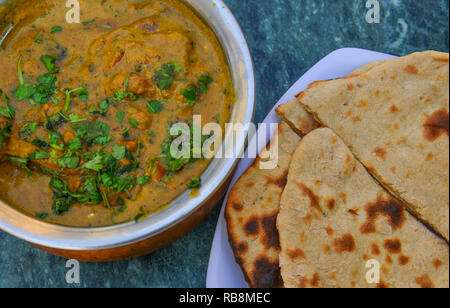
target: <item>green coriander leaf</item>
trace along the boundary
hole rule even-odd
[[[208,88],[213,81],[212,77],[208,74],[202,74],[199,79],[198,82],[198,83],[201,93],[206,93],[208,89]]]
[[[31,160],[44,160],[50,158],[50,155],[46,152],[38,150],[36,150],[36,151],[28,156],[28,159]]]
[[[47,151],[49,150],[50,146],[47,142],[41,139],[37,138],[35,139],[31,142],[34,146],[38,147]]]
[[[90,161],[89,161],[82,166],[83,168],[96,171],[97,172],[101,171],[103,168],[103,159],[102,155],[98,154]]]
[[[47,219],[50,215],[47,213],[37,213],[34,215],[38,218],[43,219]]]
[[[4,149],[3,148],[3,143],[9,136],[10,138],[12,124],[7,120],[6,121],[6,126],[5,126],[2,128],[0,128],[0,150]]]
[[[59,72],[59,68],[55,65],[55,61],[58,60],[58,57],[49,55],[43,55],[42,57],[41,55],[41,60],[47,69],[50,73],[57,73]]]
[[[139,157],[141,152],[142,146],[141,140],[140,142],[139,140],[137,144],[136,157]]]
[[[51,35],[52,34],[57,32],[61,32],[62,31],[62,27],[60,26],[56,26],[54,27],[50,30]]]
[[[136,177],[132,176],[128,176],[124,177],[123,176],[121,177],[117,177],[117,187],[116,189],[118,193],[120,193],[124,191],[128,191],[132,189],[135,186],[136,182]]]
[[[35,37],[34,41],[38,44],[42,44],[43,43],[40,37],[40,32],[38,32]]]
[[[80,150],[84,147],[83,146],[80,139],[78,138],[75,139],[70,143],[68,148],[70,148],[68,149],[75,152]]]
[[[147,184],[150,180],[150,176],[143,176],[139,178],[137,182],[139,186],[140,185],[144,185]]]
[[[147,215],[147,214],[144,210],[142,206],[140,209],[140,212],[136,215],[134,219],[136,222],[142,218],[143,217]]]
[[[164,90],[169,90],[171,86],[176,79],[175,74],[183,71],[183,67],[180,65],[176,63],[169,63],[167,64],[163,64],[160,70],[156,71],[155,74],[152,79],[157,85],[159,89]]]
[[[80,161],[79,157],[64,157],[66,158],[61,158],[57,160],[58,164],[61,168],[65,168],[76,169],[78,166]]]
[[[73,123],[77,123],[87,121],[87,119],[82,118],[76,114],[70,114],[69,117],[70,122]]]
[[[98,122],[87,122],[74,125],[75,135],[83,141],[89,146],[96,145],[100,145],[105,146],[113,139],[109,134],[110,127],[104,123],[96,121]]]
[[[31,171],[28,167],[28,159],[16,157],[9,156],[8,159],[14,164],[26,170],[29,177],[31,175]]]
[[[163,105],[160,101],[156,100],[152,100],[152,101],[147,102],[147,107],[150,113],[157,114],[155,113],[160,113],[163,109]]]
[[[38,125],[37,121],[32,123],[25,123],[22,127],[20,131],[20,134],[25,137],[29,137],[31,135],[35,132]]]
[[[86,26],[96,21],[94,20],[96,19],[94,19],[87,21],[83,21],[82,24],[84,26]]]
[[[128,138],[129,136],[129,132],[130,128],[128,126],[127,128],[123,128],[122,132],[122,136],[125,138]]]
[[[137,122],[134,118],[130,118],[129,121],[131,125],[135,128],[139,127],[138,126],[138,123]]]
[[[118,145],[114,145],[112,151],[113,149],[112,156],[118,160],[125,158],[126,152],[126,147],[124,146]]]
[[[17,67],[18,76],[20,85],[23,85],[24,83],[24,81],[22,69],[22,58],[20,55]]]
[[[5,102],[5,106],[0,107],[0,114],[7,118],[12,119],[16,118],[15,117],[15,113],[16,109],[13,107],[9,106],[8,102],[6,100]]]
[[[199,178],[193,178],[188,182],[187,186],[189,189],[193,189],[197,188],[201,186],[201,179]]]
[[[35,86],[34,85],[26,84],[22,84],[24,85],[20,85],[17,89],[13,91],[13,95],[16,99],[20,101],[26,99],[30,98],[35,94],[36,90]]]
[[[116,122],[118,123],[122,123],[125,115],[125,112],[123,111],[118,111],[116,115]]]
[[[198,98],[199,98],[200,92],[199,88],[192,84],[191,84],[181,91],[182,95],[186,98],[187,101],[189,106],[193,106]]]

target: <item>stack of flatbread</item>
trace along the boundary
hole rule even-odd
[[[409,288],[449,288],[449,54],[429,51],[390,60],[370,63],[343,79],[315,82],[295,100],[279,107],[277,113],[283,121],[271,143],[279,145],[279,159],[276,169],[263,170],[258,166],[267,154],[265,150],[232,189],[226,209],[226,217],[231,247],[250,287],[320,287],[368,288],[372,287]]]

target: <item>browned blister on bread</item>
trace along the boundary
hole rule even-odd
[[[408,288],[449,287],[449,260],[448,243],[430,231],[407,211],[399,200],[394,198],[376,182],[337,135],[329,128],[322,128],[312,132],[302,139],[292,158],[289,170],[288,180],[280,202],[280,210],[277,222],[280,238],[281,251],[280,260],[281,271],[285,286],[291,288],[337,287],[360,288],[376,287],[381,288]],[[379,280],[373,275],[379,272]]]

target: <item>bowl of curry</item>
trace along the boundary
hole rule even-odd
[[[234,158],[207,158],[199,153],[211,134],[205,134],[196,119],[225,128],[226,123],[248,124],[252,121],[254,109],[254,81],[252,60],[244,37],[234,17],[222,1],[196,0],[134,0],[72,1],[71,7],[58,0],[0,1],[0,228],[41,248],[65,257],[96,261],[114,260],[141,255],[162,247],[183,235],[203,219],[221,197],[239,156],[245,148],[246,132],[238,135],[224,130],[221,147],[233,147]],[[197,131],[201,136],[198,142],[187,142],[189,157],[175,157],[170,148],[178,136],[171,129],[175,123],[182,123],[192,135]]]

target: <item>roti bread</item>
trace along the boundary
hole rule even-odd
[[[298,144],[300,137],[285,123],[280,123],[277,132],[271,142],[272,146],[278,146],[278,164],[275,169],[267,170],[260,169],[260,164],[266,156],[266,150],[261,153],[250,168],[245,172],[231,190],[225,211],[229,240],[237,262],[242,270],[249,286],[255,288],[279,287],[283,285],[280,274],[279,265],[279,247],[278,232],[276,228],[276,218],[278,214],[280,197],[286,182],[288,168],[292,155]]]
[[[303,136],[316,129],[322,126],[315,120],[313,115],[306,111],[300,103],[296,100],[292,100],[288,102],[279,106],[276,110],[278,116],[284,121],[290,125],[292,129],[302,136]],[[375,67],[390,60],[380,60],[371,62],[359,68],[349,75],[349,77],[359,75],[365,73]]]
[[[298,135],[304,136],[310,132],[320,127],[320,124],[315,120],[313,115],[306,111],[300,103],[296,100],[292,100],[284,104],[280,105],[276,110],[277,115],[293,129]]]
[[[352,150],[355,155],[379,182],[405,203],[409,210],[439,233],[448,241],[449,235],[449,57],[447,53],[429,51],[414,54],[386,62],[373,68],[365,74],[350,78],[314,83],[298,97],[299,102],[312,114],[319,123],[334,130]]]
[[[281,243],[280,265],[285,287],[293,288],[298,287],[380,287],[402,288],[407,287],[449,287],[449,261],[448,244],[442,239],[434,234],[404,209],[403,205],[389,194],[374,180],[339,137],[331,129],[322,128],[312,132],[302,139],[292,158],[286,187],[282,195],[277,223]],[[376,283],[369,283],[366,277],[375,278],[370,270],[375,268],[379,264],[380,280]]]

